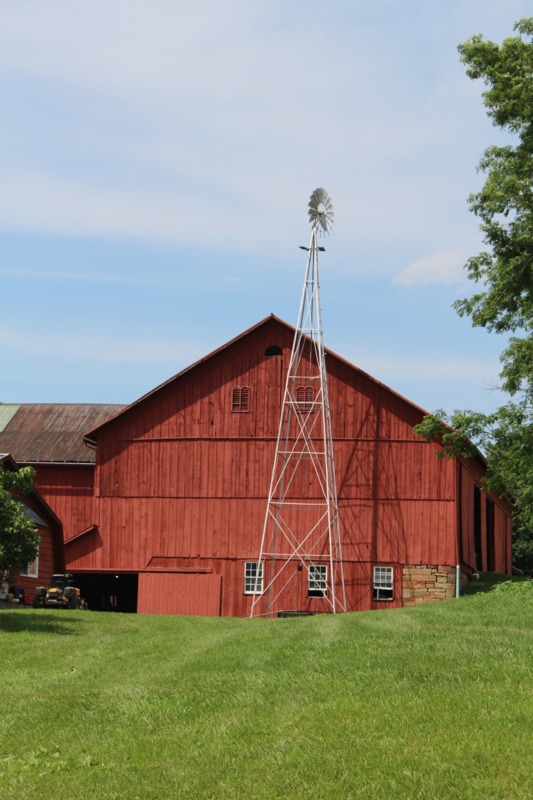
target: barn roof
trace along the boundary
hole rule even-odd
[[[273,322],[286,328],[294,334],[295,328],[275,315],[271,314],[223,345],[193,363],[128,406],[124,406],[113,415],[102,421],[93,428],[87,430],[84,439],[89,445],[96,445],[99,431],[118,417],[123,415],[143,403],[155,394],[173,382],[183,378],[194,369],[248,336],[266,324]],[[405,402],[408,406],[424,414],[429,413],[418,406],[337,354],[325,347],[326,352],[375,384]]]
[[[101,423],[124,408],[122,405],[109,404],[7,404],[0,403],[0,452],[10,453],[18,464],[54,463],[94,463],[94,452],[84,444],[83,435],[87,430]]]

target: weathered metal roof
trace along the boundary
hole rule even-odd
[[[0,403],[0,432],[2,432],[9,423],[20,407],[20,404],[6,404]]]
[[[0,404],[0,452],[9,453],[19,464],[44,462],[61,463],[94,463],[94,452],[83,443],[83,436],[85,432],[94,428],[123,409],[123,405],[105,404]]]

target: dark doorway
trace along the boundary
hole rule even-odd
[[[487,499],[486,508],[486,541],[487,563],[487,572],[495,572],[495,547],[494,524],[494,504],[492,500]]]
[[[89,610],[100,611],[112,611],[126,613],[137,613],[138,583],[138,573],[78,573],[75,577],[83,598],[87,603]]]
[[[481,536],[481,493],[479,487],[475,486],[474,491],[473,515],[474,535],[475,565],[478,571],[482,571],[482,559]]]

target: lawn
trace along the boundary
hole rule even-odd
[[[532,798],[533,790],[533,591],[491,591],[481,594],[410,609],[305,618],[258,620],[163,617],[26,609],[0,611],[2,730],[0,741],[0,784],[3,796],[20,800],[57,797],[63,800],[147,800],[259,798],[399,798],[437,800],[441,798]]]

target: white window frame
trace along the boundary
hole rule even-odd
[[[394,568],[391,566],[380,566],[373,566],[373,599],[380,601],[389,601],[393,600],[394,594]]]
[[[39,552],[38,550],[34,561],[26,565],[25,569],[20,571],[20,576],[22,577],[39,578]]]
[[[252,595],[261,594],[263,590],[263,563],[259,561],[247,561],[244,565],[244,595]]]
[[[326,597],[328,585],[327,584],[327,565],[319,564],[310,564],[308,567],[308,597]]]

